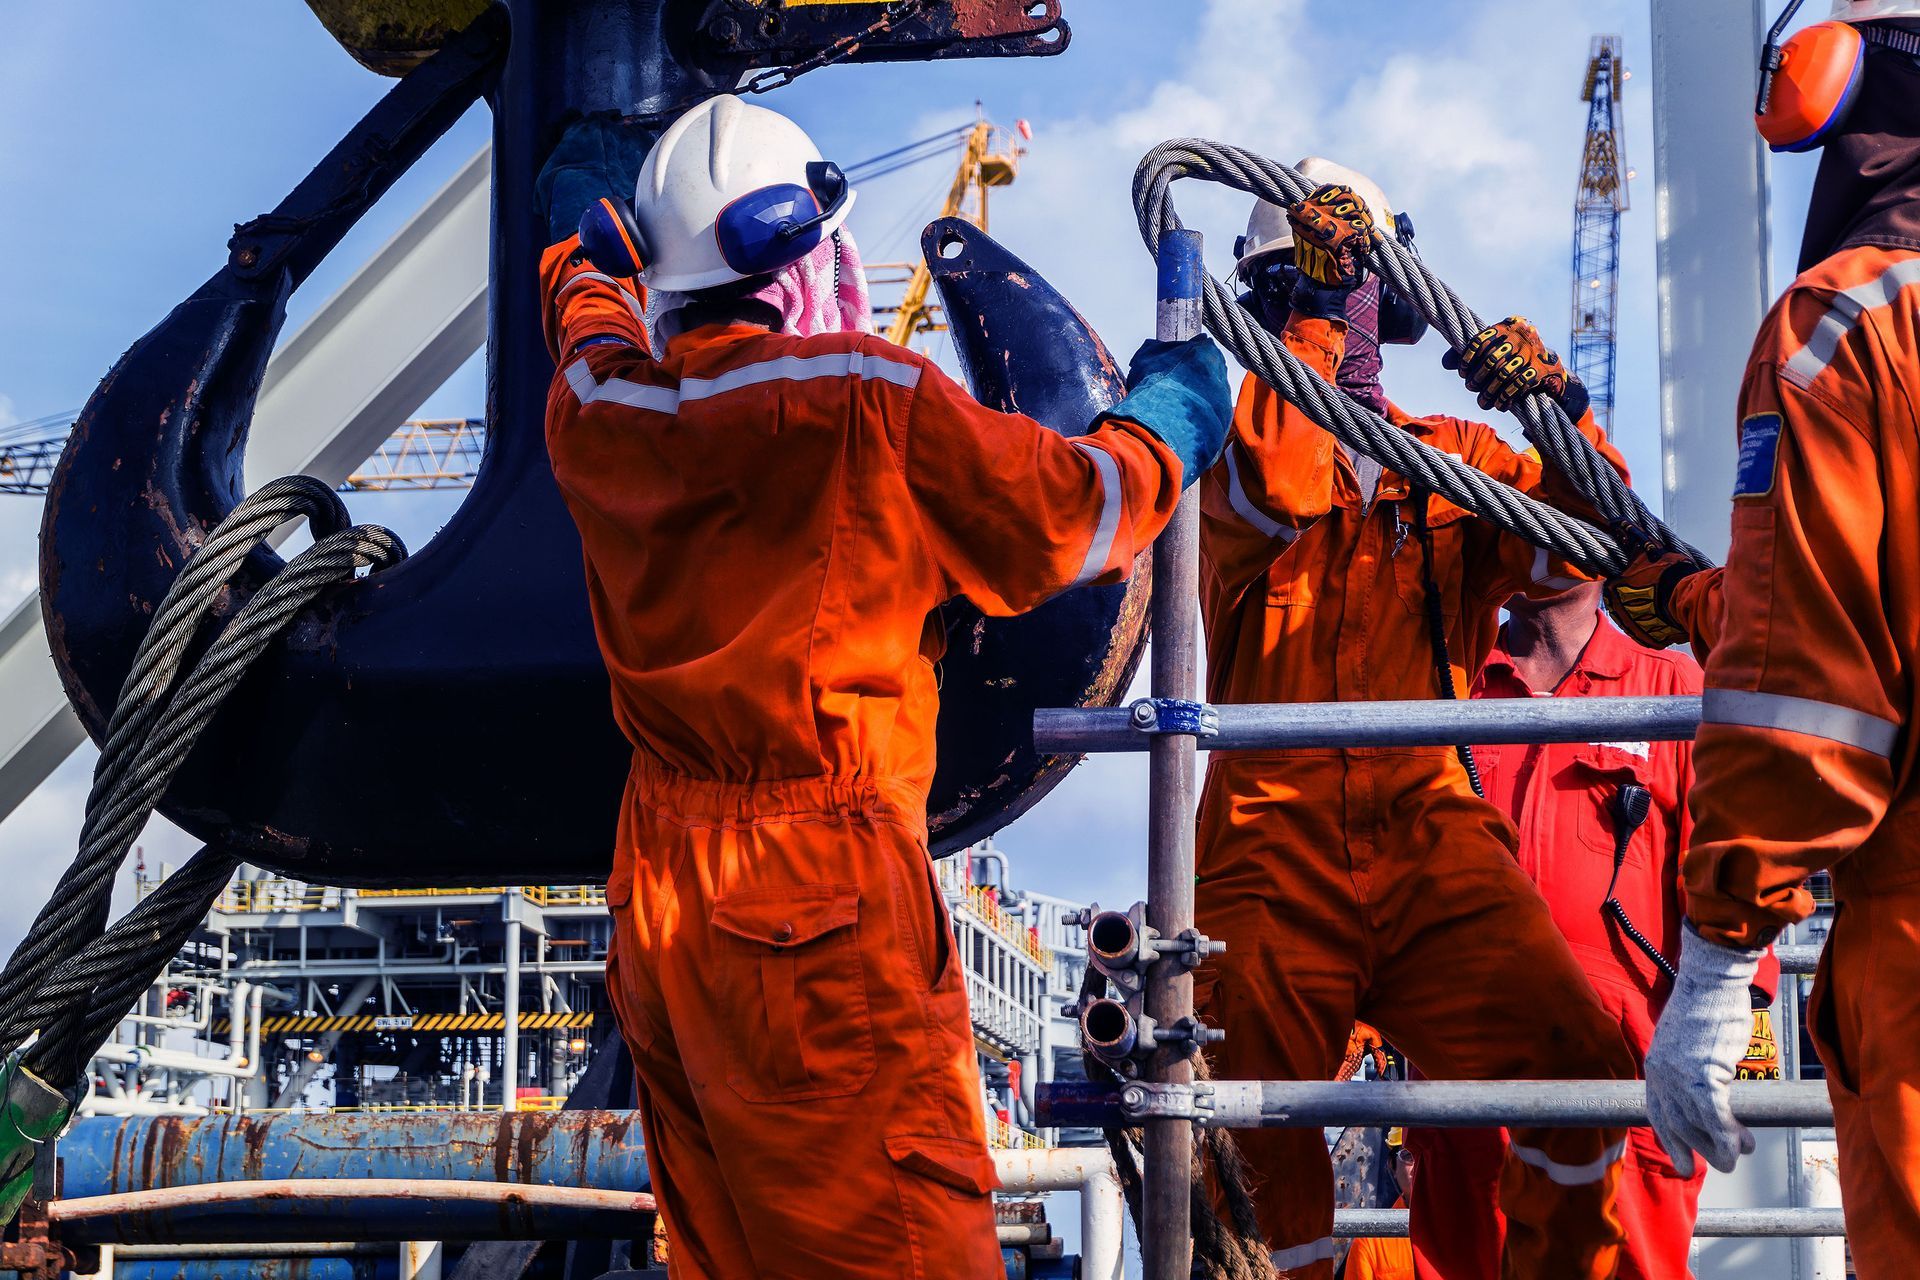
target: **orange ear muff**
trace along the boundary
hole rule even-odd
[[[1857,28],[1842,22],[1822,22],[1802,30],[1777,51],[1778,65],[1761,73],[1766,77],[1755,119],[1759,130],[1774,152],[1802,152],[1818,148],[1842,124],[1858,92],[1865,62],[1865,42]]]

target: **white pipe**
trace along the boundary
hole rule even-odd
[[[505,990],[502,1058],[502,1111],[516,1112],[520,1062],[519,1017],[521,968],[520,953],[522,926],[519,920],[508,920],[505,931]]]
[[[1837,1146],[1832,1140],[1802,1139],[1797,1204],[1814,1208],[1832,1208],[1841,1206]],[[1847,1275],[1845,1239],[1836,1237],[1808,1237],[1796,1242],[1797,1266],[1795,1274],[1803,1280],[1845,1280]]]
[[[444,1253],[441,1241],[408,1241],[401,1244],[400,1257],[400,1280],[442,1280],[442,1265]]]
[[[228,1038],[229,1058],[234,1064],[251,1063],[252,1057],[244,1053],[246,1023],[245,1010],[251,984],[242,979],[232,988],[228,998],[229,1019]]]
[[[1014,1196],[1053,1190],[1072,1190],[1080,1193],[1082,1280],[1124,1280],[1124,1199],[1110,1153],[1101,1148],[1058,1148],[1040,1150],[995,1150],[992,1154],[1002,1190]]]
[[[164,1103],[136,1097],[102,1097],[97,1095],[83,1100],[75,1112],[82,1116],[201,1116],[211,1114],[207,1107],[194,1103]]]
[[[205,1058],[181,1051],[149,1046],[129,1046],[121,1044],[106,1044],[93,1054],[96,1060],[148,1070],[174,1071],[212,1076],[248,1078],[255,1074],[252,1067],[239,1067],[226,1060]]]

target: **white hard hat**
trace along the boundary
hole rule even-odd
[[[1883,18],[1920,17],[1920,3],[1915,0],[1834,0],[1832,19],[1847,21],[1866,21]]]
[[[1292,247],[1293,238],[1285,207],[1263,200],[1256,203],[1250,217],[1246,233],[1240,244],[1238,268],[1243,280],[1256,261],[1272,253]],[[1391,234],[1394,223],[1390,206],[1382,189],[1365,175],[1320,157],[1307,157],[1294,166],[1314,186],[1338,184],[1352,188],[1367,204],[1377,226],[1385,234]]]
[[[725,94],[708,100],[674,121],[651,151],[638,178],[633,213],[642,240],[643,280],[654,291],[698,291],[777,271],[804,257],[842,225],[856,198],[838,169],[826,163],[808,135],[783,115]]]

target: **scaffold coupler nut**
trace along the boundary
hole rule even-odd
[[[1193,1015],[1186,1015],[1167,1027],[1153,1029],[1155,1042],[1177,1046],[1188,1058],[1197,1055],[1205,1044],[1216,1043],[1225,1039],[1225,1030],[1208,1026]]]
[[[1158,955],[1170,957],[1187,969],[1198,968],[1210,958],[1224,953],[1228,947],[1225,941],[1212,939],[1195,929],[1189,928],[1172,940],[1155,939],[1153,945]]]
[[[1131,704],[1131,727],[1137,732],[1157,734],[1184,735],[1206,738],[1217,736],[1221,728],[1218,709],[1204,702],[1170,698],[1142,698]]]

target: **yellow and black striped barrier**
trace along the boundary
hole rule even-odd
[[[335,1032],[499,1032],[505,1029],[505,1014],[495,1013],[436,1013],[401,1015],[286,1015],[264,1018],[261,1030],[265,1035],[307,1035]],[[595,1023],[592,1012],[549,1013],[521,1012],[517,1023],[522,1031],[570,1028],[590,1028]],[[230,1020],[222,1018],[215,1021],[211,1031],[217,1035],[226,1034]]]

